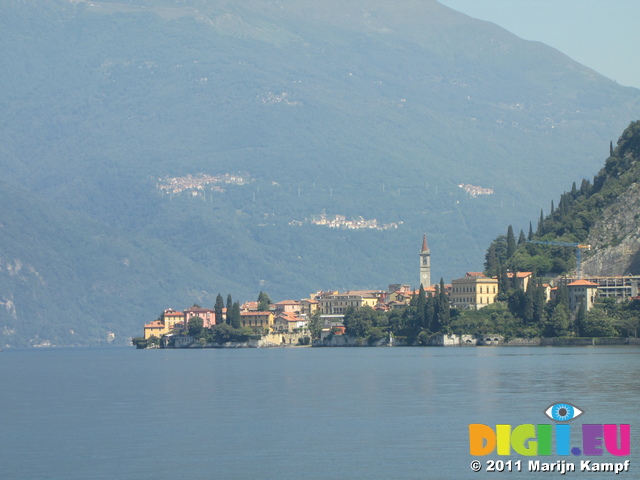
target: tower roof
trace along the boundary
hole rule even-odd
[[[427,243],[426,234],[424,234],[423,237],[422,247],[421,251],[424,252],[429,251],[429,249]]]

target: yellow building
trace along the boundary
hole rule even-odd
[[[452,281],[450,298],[452,307],[460,309],[479,309],[495,302],[498,294],[498,280],[494,278],[489,278],[479,274],[467,274],[466,276]]]
[[[387,293],[375,290],[364,290],[362,291],[348,291],[344,293],[332,293],[321,297],[318,301],[321,313],[325,315],[340,315],[345,313],[349,307],[356,309],[366,306],[375,307],[379,302],[382,295]]]
[[[241,312],[241,324],[243,327],[247,327],[251,328],[255,330],[261,330],[263,331],[267,329],[271,331],[274,326],[274,314],[271,312],[266,312],[256,311],[254,312]]]
[[[163,335],[169,332],[170,330],[165,324],[158,320],[156,320],[148,324],[144,325],[144,338],[148,339],[152,336],[159,338]]]
[[[183,312],[178,312],[169,308],[168,310],[165,310],[163,316],[164,324],[167,328],[168,332],[176,328],[183,328],[185,324],[185,316]]]

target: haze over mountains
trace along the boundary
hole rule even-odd
[[[493,24],[469,18],[430,0],[283,1],[72,1],[26,2],[11,0],[0,3],[0,57],[0,273],[0,345],[125,343],[165,308],[186,308],[195,302],[211,307],[219,291],[244,302],[265,289],[274,300],[303,297],[318,289],[385,288],[389,282],[417,284],[417,256],[424,231],[432,253],[432,278],[449,280],[471,270],[481,270],[486,245],[509,224],[524,225],[573,181],[594,176],[608,154],[609,145],[640,112],[640,90],[622,87],[543,44],[521,40]],[[349,230],[313,224],[323,212],[329,217],[377,219],[378,224],[396,224],[398,228]],[[247,180],[240,183],[208,183],[198,190],[185,183],[200,173],[211,176],[227,174]],[[180,187],[169,190],[170,178],[180,178]]]

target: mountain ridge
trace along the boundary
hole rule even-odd
[[[416,283],[415,261],[422,233],[427,232],[433,257],[433,278],[452,278],[479,267],[484,247],[504,224],[526,221],[571,178],[591,176],[599,167],[599,149],[640,113],[640,91],[619,86],[547,46],[522,40],[496,26],[464,16],[433,1],[331,3],[335,9],[309,1],[64,2],[26,3],[11,0],[0,4],[0,41],[9,46],[0,57],[0,103],[6,115],[0,120],[0,172],[10,208],[0,209],[2,265],[14,265],[17,258],[41,274],[51,289],[43,292],[34,278],[20,285],[5,269],[0,272],[0,300],[15,305],[9,314],[0,307],[0,326],[9,325],[17,333],[0,338],[2,344],[29,345],[39,330],[54,344],[101,343],[110,331],[121,344],[136,334],[141,316],[155,317],[167,305],[212,304],[218,291],[251,300],[263,289],[273,297],[302,297],[318,289],[383,287],[390,283]],[[216,193],[163,196],[155,187],[157,178],[201,173],[215,175],[246,171],[254,181]],[[288,223],[323,213],[399,224],[398,230],[379,232],[334,230],[312,225],[292,226]],[[64,318],[86,318],[87,336],[65,334]],[[117,286],[120,296],[86,288],[96,281]],[[494,194],[471,197],[460,184],[493,189]],[[50,254],[30,262],[27,244]],[[40,241],[36,222],[43,223],[51,249]],[[30,314],[42,319],[41,327],[27,325]],[[90,245],[94,236],[104,240],[86,251],[76,245]],[[56,271],[67,271],[77,282],[56,277]],[[58,311],[60,320],[47,318],[50,310]],[[22,218],[10,213],[27,206]],[[131,266],[141,265],[138,275],[131,275]],[[29,212],[48,212],[44,219]]]

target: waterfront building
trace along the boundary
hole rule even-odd
[[[163,335],[169,332],[169,330],[164,323],[159,320],[154,321],[144,325],[144,339],[146,340],[153,336],[159,338]]]
[[[347,291],[343,293],[334,292],[324,295],[318,299],[319,309],[323,315],[342,315],[346,312],[348,308],[352,308],[357,309],[366,306],[373,308],[378,304],[381,298],[385,298],[386,292],[378,290],[362,290],[358,291]]]
[[[206,308],[196,307],[191,307],[184,311],[184,316],[185,325],[188,325],[189,320],[194,317],[200,317],[203,321],[203,328],[210,328],[216,324],[215,310]]]
[[[599,284],[582,279],[567,284],[569,299],[569,306],[571,311],[576,311],[579,307],[581,303],[585,303],[586,311],[590,311],[594,304],[598,287]]]
[[[280,313],[301,313],[301,302],[294,300],[285,300],[274,304],[275,310],[276,315]]]
[[[494,278],[489,278],[478,272],[469,272],[462,278],[452,280],[451,291],[451,307],[461,309],[479,309],[495,302],[498,294],[498,280]]]
[[[274,314],[271,312],[264,312],[257,311],[253,312],[241,312],[241,326],[246,327],[252,328],[255,330],[267,330],[272,331],[274,324]]]

